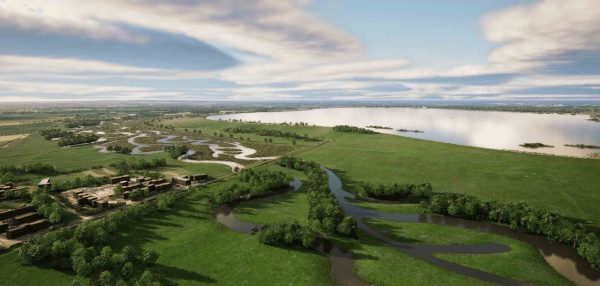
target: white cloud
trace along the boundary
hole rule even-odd
[[[60,32],[88,37],[113,38],[120,40],[137,39],[132,33],[121,27],[128,25],[166,32],[182,34],[192,38],[246,54],[252,54],[285,62],[298,62],[316,58],[325,59],[346,58],[358,56],[362,49],[360,43],[348,33],[324,22],[307,12],[308,1],[257,0],[253,1],[241,0],[207,1],[190,2],[154,1],[105,0],[101,1],[53,0],[28,0],[26,4],[19,0],[6,0],[0,3],[0,19],[22,28]]]
[[[492,62],[536,61],[570,51],[593,50],[600,49],[600,3],[596,0],[547,0],[528,5],[514,7],[488,15],[483,20],[483,29],[488,39],[503,44],[500,48],[496,49],[489,57]]]

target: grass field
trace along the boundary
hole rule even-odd
[[[225,228],[214,220],[206,200],[209,193],[217,189],[217,184],[192,194],[186,201],[179,204],[173,210],[148,216],[130,225],[114,238],[112,245],[113,249],[119,249],[126,245],[139,249],[152,249],[161,254],[156,267],[167,279],[180,285],[217,284],[222,285],[331,285],[328,273],[329,269],[327,257],[315,251],[309,251],[299,248],[281,248],[260,244],[254,236],[236,233]],[[9,278],[0,280],[0,285],[69,285],[75,276],[71,273],[63,273],[42,268],[21,266],[17,259],[16,250],[0,255],[0,277]],[[52,284],[45,284],[45,280],[52,280]]]
[[[355,182],[368,181],[376,183],[416,183],[429,182],[433,184],[434,191],[460,193],[472,195],[485,199],[508,200],[525,200],[538,207],[559,212],[573,218],[589,222],[597,227],[600,226],[600,209],[595,206],[600,203],[600,193],[598,189],[600,182],[600,160],[573,158],[503,151],[463,146],[390,135],[366,135],[336,132],[330,128],[305,126],[287,126],[268,124],[265,128],[294,132],[328,140],[326,144],[301,154],[303,158],[316,161],[330,168],[335,169],[350,192]],[[166,121],[180,128],[197,128],[211,132],[226,127],[232,126],[237,123],[193,118]],[[261,141],[262,137],[254,135],[253,140]]]
[[[493,242],[510,246],[511,251],[503,253],[479,255],[455,254],[441,254],[436,256],[487,272],[539,285],[573,285],[569,281],[553,270],[545,261],[538,251],[527,243],[484,232],[463,229],[455,227],[429,224],[393,222],[378,220],[368,220],[367,223],[399,242],[433,245],[469,245]]]

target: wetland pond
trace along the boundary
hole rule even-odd
[[[269,123],[295,122],[305,122],[311,125],[325,126],[346,125],[362,127],[374,126],[383,128],[369,128],[378,132],[383,133],[449,143],[494,149],[542,153],[566,156],[586,157],[592,153],[600,153],[600,149],[590,149],[564,146],[579,144],[600,146],[600,123],[588,120],[588,115],[547,114],[512,112],[457,110],[453,109],[417,108],[383,107],[353,107],[351,108],[330,108],[290,111],[244,113],[210,116],[209,119],[218,120],[227,120],[231,119]],[[527,143],[540,143],[554,147],[534,148],[535,149],[518,146]]]

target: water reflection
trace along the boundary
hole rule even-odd
[[[583,157],[599,150],[581,149],[563,146],[566,144],[577,144],[600,145],[600,124],[588,120],[588,115],[570,115],[483,111],[475,111],[440,109],[394,108],[326,108],[320,109],[293,111],[248,113],[211,116],[210,119],[241,119],[247,121],[259,121],[269,123],[289,122],[293,117],[293,122],[307,122],[312,125],[329,126],[344,124],[365,127],[371,125],[386,126],[394,130],[378,130],[379,132],[450,143],[481,147]],[[554,146],[554,148],[529,149],[518,146],[527,142],[538,142]],[[424,133],[399,132],[398,129],[420,130]]]

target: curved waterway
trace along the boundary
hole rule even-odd
[[[583,144],[600,146],[600,123],[590,121],[588,115],[545,114],[517,112],[479,111],[455,110],[451,109],[379,107],[353,107],[349,108],[327,108],[306,110],[271,112],[262,112],[218,115],[207,117],[214,120],[226,120],[233,119],[247,121],[260,121],[266,123],[305,122],[311,125],[326,126],[330,127],[344,124],[362,127],[375,126],[386,127],[386,129],[372,129],[378,132],[449,143],[495,149],[543,153],[568,156],[586,157],[593,153],[600,153],[598,149],[586,149],[564,146],[566,144]],[[522,144],[537,142],[554,146],[553,148],[542,148],[532,149],[518,146]]]
[[[534,235],[519,231],[514,231],[504,226],[483,222],[460,219],[436,215],[401,213],[387,213],[365,208],[352,204],[347,198],[353,199],[354,195],[343,190],[342,182],[331,170],[325,169],[329,179],[329,187],[338,202],[346,214],[356,217],[359,227],[367,233],[399,250],[432,263],[440,267],[465,275],[491,282],[506,285],[523,285],[527,283],[470,268],[434,257],[435,253],[483,254],[510,251],[510,247],[504,245],[490,243],[486,244],[459,246],[431,246],[400,243],[388,237],[364,223],[363,218],[370,218],[413,223],[427,223],[445,225],[480,231],[484,231],[519,240],[528,243],[540,251],[547,263],[562,275],[578,285],[600,285],[600,273],[594,269],[582,258],[577,254],[576,250],[566,245],[548,240],[541,236]]]
[[[342,251],[342,250],[323,239],[318,239],[315,245],[315,249],[326,254],[327,255],[331,265],[330,276],[337,285],[352,286],[369,286],[353,274],[353,261],[351,255]],[[236,218],[233,213],[233,207],[228,205],[221,205],[215,212],[214,216],[217,221],[233,231],[246,234],[254,234],[260,227],[260,225],[242,221]],[[289,183],[293,191],[298,191],[302,186],[302,181],[295,179]]]

